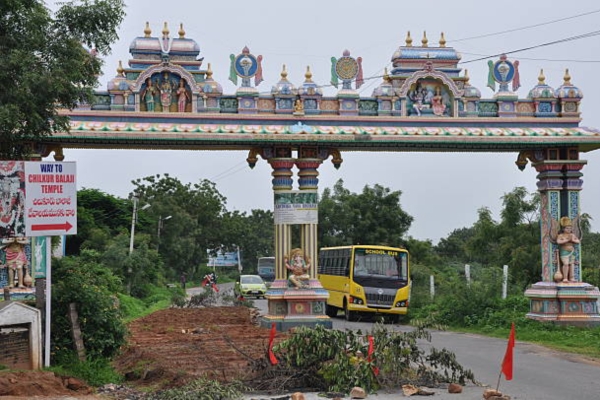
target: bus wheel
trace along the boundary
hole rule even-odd
[[[333,318],[337,316],[338,312],[338,308],[333,306],[327,305],[326,306],[326,315],[331,318]]]
[[[348,305],[346,302],[344,305],[344,314],[346,321],[354,321],[355,319],[355,312],[351,312],[348,307]]]

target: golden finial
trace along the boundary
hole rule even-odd
[[[569,69],[568,68],[565,70],[564,81],[563,85],[569,85],[571,84],[570,79],[571,81],[571,77],[569,73]]]
[[[305,82],[308,83],[312,83],[312,74],[310,70],[310,66],[307,66],[307,70],[305,74],[305,78],[306,78]]]
[[[144,33],[145,37],[150,37],[150,36],[152,32],[150,27],[149,22],[146,22],[145,29],[144,28]]]
[[[211,63],[208,63],[206,75],[206,79],[209,80],[207,79],[212,79],[213,72],[212,71],[211,67]]]
[[[422,47],[428,47],[428,40],[426,36],[426,32],[425,30],[423,35],[422,42]]]
[[[388,70],[386,66],[384,69],[384,73],[383,77],[384,81],[388,83],[391,82],[391,79],[388,73]]]
[[[444,48],[446,44],[446,40],[445,39],[444,34],[445,33],[441,32],[441,37],[439,41],[439,47]]]
[[[164,22],[164,26],[162,31],[163,37],[168,37],[170,32],[169,31],[167,24],[167,22]]]
[[[122,66],[122,61],[120,60],[119,59],[117,71],[117,76],[124,76],[124,70]]]
[[[406,41],[406,47],[412,47],[412,39],[410,33],[410,31],[408,31],[407,34],[405,41]]]
[[[464,73],[465,83],[464,81],[465,86],[469,85],[469,82],[468,69],[465,69],[465,75]]]
[[[186,33],[184,29],[183,28],[183,23],[180,23],[180,28],[178,32],[180,40],[181,38],[182,40],[185,36],[185,32]]]
[[[545,85],[545,77],[543,71],[543,69],[541,69],[538,78],[538,85]]]
[[[287,65],[283,64],[283,70],[282,68],[281,76],[282,80],[286,80],[288,74],[286,70],[286,66]]]

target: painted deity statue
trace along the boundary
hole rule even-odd
[[[165,72],[160,86],[160,95],[162,108],[164,112],[168,112],[172,101],[173,87],[170,79],[168,73]]]
[[[434,115],[441,116],[445,113],[446,106],[444,103],[442,94],[440,86],[436,86],[434,95],[432,98],[432,107]]]
[[[6,261],[4,266],[8,268],[8,287],[10,288],[14,287],[15,277],[15,271],[17,274],[17,287],[31,286],[31,279],[28,273],[23,273],[27,272],[26,267],[28,263],[27,257],[25,251],[25,246],[28,242],[27,238],[17,238],[13,237],[11,238],[2,239],[2,246],[5,251],[6,257]],[[26,274],[28,279],[24,280]]]
[[[308,273],[310,266],[310,261],[300,248],[297,248],[292,250],[289,257],[287,256],[284,257],[284,262],[286,269],[290,271],[288,281],[297,289],[309,287],[309,283],[310,277]]]
[[[157,92],[157,90],[153,85],[152,81],[149,77],[146,81],[146,87],[143,92],[141,97],[144,99],[146,106],[147,111],[151,112],[155,111],[155,96]]]
[[[580,239],[574,231],[573,222],[569,217],[562,217],[560,220],[561,231],[556,236],[555,241],[559,248],[559,257],[561,266],[561,270],[555,274],[555,280],[565,282],[576,282],[574,273],[575,255],[575,245],[580,244]]]
[[[185,83],[183,79],[180,79],[179,84],[179,86],[176,92],[177,97],[178,101],[178,111],[181,112],[185,112],[186,104],[189,98],[189,96],[185,87]]]

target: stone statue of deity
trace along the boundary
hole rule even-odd
[[[290,271],[288,280],[295,289],[308,288],[310,277],[308,273],[310,266],[310,261],[301,248],[296,248],[291,251],[289,257],[284,255],[284,262],[286,269]]]
[[[560,226],[560,230],[558,233],[554,228],[551,234],[552,241],[557,244],[559,253],[560,267],[556,272],[553,279],[557,282],[576,282],[575,273],[575,263],[576,259],[575,254],[575,246],[581,243],[581,236],[579,230],[578,217],[573,220],[566,216],[561,218],[559,222]],[[553,227],[556,227],[556,223]]]
[[[27,268],[28,261],[25,250],[25,246],[28,242],[27,238],[15,237],[2,239],[2,247],[5,252],[6,259],[5,264],[1,267],[6,267],[8,270],[8,287],[12,289],[15,285],[15,271],[17,275],[17,287],[22,288],[26,286],[31,286],[32,280]]]

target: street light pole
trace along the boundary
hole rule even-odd
[[[133,251],[134,243],[135,225],[137,221],[137,215],[138,211],[137,206],[139,198],[134,195],[132,201],[133,199],[133,206],[132,221],[130,238],[130,242],[129,255],[131,256]],[[129,275],[127,283],[127,293],[129,294],[131,293],[132,275],[131,263],[127,271]],[[150,204],[145,204],[140,210],[144,210],[150,207]]]
[[[160,239],[161,231],[163,227],[164,221],[168,220],[169,219],[173,217],[170,215],[164,218],[163,219],[160,215],[158,221],[157,240],[157,252],[158,252],[160,244]]]
[[[137,215],[138,211],[137,207],[138,201],[139,200],[137,196],[133,196],[133,208],[132,219],[131,228],[130,243],[129,254],[131,255],[133,251],[134,245],[135,223],[136,225],[137,219]],[[150,207],[150,204],[145,204],[140,210],[144,210]]]
[[[131,226],[130,239],[130,243],[129,254],[131,255],[133,251],[134,243],[134,237],[135,225],[137,217],[137,208],[138,198],[137,196],[133,196],[133,206],[132,219]]]

